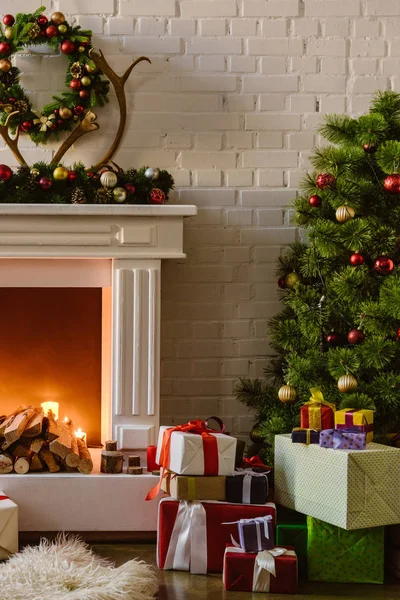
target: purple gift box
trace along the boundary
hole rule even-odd
[[[366,449],[366,434],[358,431],[359,430],[348,431],[333,429],[328,429],[326,430],[322,430],[320,434],[320,447],[337,449],[360,450]]]
[[[265,550],[269,550],[275,548],[275,534],[271,515],[266,515],[268,516],[249,519],[242,519],[236,522],[238,526],[239,537],[240,545],[232,538],[232,543],[237,547],[241,547],[244,552],[256,553]]]

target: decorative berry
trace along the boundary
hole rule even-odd
[[[27,132],[31,129],[33,125],[32,121],[23,121],[23,123],[21,125],[21,130],[26,133]]]
[[[76,47],[74,43],[69,40],[65,40],[61,45],[61,52],[67,55],[71,55],[72,54],[76,51]]]
[[[72,182],[76,180],[77,178],[77,173],[74,171],[69,171],[68,174],[68,180]]]
[[[314,194],[309,198],[309,202],[310,206],[314,207],[318,207],[321,205],[322,201],[321,197],[316,194]]]
[[[320,189],[324,190],[330,188],[334,185],[335,181],[335,177],[332,174],[328,173],[321,173],[317,176],[316,181],[316,186]]]
[[[395,264],[393,260],[387,256],[386,255],[382,255],[376,259],[374,263],[374,267],[375,271],[379,274],[386,275],[392,273],[395,267]]]
[[[8,165],[1,164],[0,167],[0,181],[7,181],[11,178],[13,173],[10,167],[6,166]]]
[[[349,332],[347,337],[350,344],[355,345],[363,342],[365,338],[364,334],[363,333],[360,329],[354,329]]]
[[[376,144],[364,144],[363,147],[364,150],[366,154],[371,154],[375,153],[378,147],[378,145]]]
[[[3,21],[4,25],[9,26],[13,26],[15,22],[15,19],[13,15],[9,14],[8,14],[3,17]]]
[[[355,252],[357,253],[353,253],[350,257],[350,262],[352,266],[359,266],[363,264],[364,262],[364,256],[359,253]]]
[[[286,289],[286,281],[285,277],[283,277],[278,280],[278,286],[282,289]]]
[[[130,183],[126,183],[124,186],[125,190],[130,194],[134,194],[136,189],[134,185]]]
[[[396,194],[400,193],[400,175],[398,174],[393,174],[387,176],[384,181],[384,187],[389,193]]]

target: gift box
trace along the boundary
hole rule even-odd
[[[384,527],[379,527],[347,531],[308,516],[307,520],[308,532],[308,578],[312,581],[317,581],[351,583],[371,583],[382,584],[384,577]]]
[[[389,552],[387,553],[388,559],[388,569],[395,578],[400,579],[400,548],[395,547],[391,547]]]
[[[327,448],[351,450],[364,450],[366,447],[366,434],[359,432],[349,432],[344,430],[328,429],[320,432],[320,438],[319,445],[322,447]]]
[[[8,498],[4,493],[0,491],[0,560],[5,560],[18,551],[18,506]]]
[[[278,523],[276,529],[276,546],[281,547],[292,546],[296,553],[298,564],[298,570],[299,578],[307,578],[307,526],[306,521],[302,523]]]
[[[264,504],[267,502],[268,494],[268,482],[267,473],[259,473],[249,470],[238,470],[235,475],[226,477],[226,500],[233,503],[256,504]]]
[[[182,476],[169,472],[164,474],[161,485],[161,489],[175,499],[180,500],[208,500],[225,501],[226,497],[226,477],[222,476]]]
[[[270,551],[264,551],[257,554],[244,552],[239,548],[229,545],[225,550],[223,572],[223,581],[224,589],[229,591],[258,592],[281,594],[295,593],[297,584],[297,561],[294,549],[288,546],[283,548],[275,548]]]
[[[304,404],[300,409],[300,424],[301,428],[317,430],[328,429],[334,427],[334,419],[335,405],[324,400],[322,393],[318,388],[310,388],[311,394],[310,401]]]
[[[292,430],[291,438],[293,443],[316,444],[318,444],[320,439],[320,431],[312,429],[308,429],[299,427],[301,428],[296,428]]]
[[[276,522],[276,508],[274,504],[259,505],[243,505],[214,502],[196,502],[178,501],[168,498],[164,498],[160,500],[159,509],[157,547],[157,563],[160,569],[189,570],[193,573],[205,573],[209,572],[222,573],[224,556],[226,545],[231,543],[231,536],[237,539],[238,531],[237,524],[222,525],[224,523],[235,522],[243,518],[263,517],[268,515],[272,517],[271,524],[274,529]]]
[[[236,547],[240,547],[244,552],[256,553],[265,550],[269,550],[275,548],[275,527],[272,522],[273,520],[271,515],[270,515],[248,519],[241,519],[235,522],[223,523],[225,525],[237,524],[239,537],[239,545],[232,535],[232,540]]]
[[[400,449],[374,443],[368,444],[365,450],[348,450],[340,452],[315,445],[292,444],[290,434],[275,436],[275,467],[274,471],[275,499],[277,503],[297,511],[311,516],[348,530],[400,523]]]
[[[201,421],[193,421],[186,425],[174,427],[160,427],[157,451],[156,462],[163,467],[181,475],[232,475],[234,471],[237,439],[222,433],[213,432]]]
[[[359,432],[366,433],[366,442],[369,443],[373,441],[373,421],[374,411],[370,410],[358,410],[347,408],[335,412],[335,428],[339,430],[349,429],[353,429]]]

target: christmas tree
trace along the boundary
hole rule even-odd
[[[242,379],[237,386],[237,397],[255,412],[258,423],[251,436],[253,442],[262,437],[264,459],[272,461],[274,435],[289,432],[299,424],[300,405],[309,400],[311,387],[319,387],[325,399],[336,404],[337,408],[373,409],[375,437],[380,441],[387,440],[389,432],[400,432],[400,231],[400,94],[385,91],[374,96],[369,113],[357,119],[344,115],[328,115],[319,132],[330,144],[316,149],[311,159],[315,171],[306,176],[301,187],[302,193],[294,202],[296,224],[305,229],[307,243],[295,243],[279,260],[277,275],[284,308],[269,324],[269,335],[275,353],[265,371],[265,380]]]

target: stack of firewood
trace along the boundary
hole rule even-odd
[[[60,471],[77,472],[88,474],[93,470],[93,464],[89,450],[83,440],[75,437],[73,423],[55,420],[54,416],[50,411],[46,417],[43,410],[29,406],[21,406],[12,415],[0,417],[0,474],[12,473],[25,474],[29,472],[44,471],[55,473]]]

